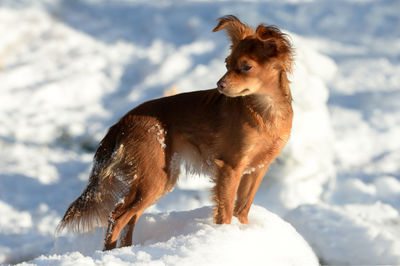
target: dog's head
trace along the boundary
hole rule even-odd
[[[231,49],[231,53],[226,59],[226,64],[227,72],[217,83],[219,92],[231,97],[244,96],[252,94],[269,94],[266,90],[274,82],[278,82],[281,72],[290,72],[292,63],[292,52],[291,45],[285,34],[283,34],[276,26],[271,26],[259,25],[256,30],[251,28],[239,21],[235,16],[229,15],[219,19],[218,25],[214,28],[214,32],[225,29],[232,42]]]

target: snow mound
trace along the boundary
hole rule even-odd
[[[276,215],[259,206],[253,206],[249,216],[249,225],[240,224],[235,217],[231,225],[217,225],[212,222],[212,207],[205,207],[189,211],[154,214],[144,214],[139,221],[134,232],[134,246],[117,249],[106,252],[97,251],[102,243],[100,231],[92,235],[80,236],[72,240],[69,236],[61,237],[56,242],[53,252],[57,254],[46,256],[42,256],[30,262],[31,265],[43,265],[76,264],[95,265],[107,263],[149,265],[305,265],[309,266],[318,265],[318,261],[311,248],[289,223],[284,221]],[[65,248],[69,248],[73,252],[62,255],[55,255],[65,252]]]
[[[400,226],[396,220],[399,215],[398,211],[389,205],[378,202],[372,205],[350,204],[343,206],[315,205],[304,205],[290,212],[286,218],[301,234],[314,249],[318,256],[323,259],[323,264],[340,265],[348,264],[351,257],[351,265],[400,265],[400,243],[398,240],[400,236]]]

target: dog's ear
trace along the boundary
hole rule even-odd
[[[254,30],[241,22],[238,18],[232,15],[228,15],[218,19],[218,25],[213,29],[213,33],[222,29],[226,29],[227,34],[231,39],[232,43],[232,47],[236,45],[242,40],[248,36],[254,34]]]
[[[265,52],[265,54],[269,57],[276,57],[278,54],[278,45],[276,41],[272,39],[270,40],[263,41],[263,45]]]
[[[256,32],[256,36],[261,40],[265,40],[273,38],[279,38],[282,34],[282,32],[275,26],[266,26],[262,24],[261,24],[257,27]]]
[[[258,39],[262,41],[264,46],[266,55],[269,57],[276,57],[280,61],[279,64],[285,71],[290,72],[292,65],[292,47],[290,42],[287,37],[287,35],[283,33],[275,26],[269,26],[259,25],[256,30],[256,35]]]

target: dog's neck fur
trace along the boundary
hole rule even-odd
[[[258,122],[262,125],[266,125],[267,122],[269,127],[274,126],[278,126],[280,120],[284,120],[289,116],[291,116],[292,109],[291,106],[292,99],[286,72],[282,71],[273,80],[269,80],[265,85],[263,89],[264,93],[256,94],[243,97],[243,100],[247,109]]]

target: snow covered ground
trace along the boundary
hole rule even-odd
[[[322,264],[351,264],[355,265],[400,264],[400,55],[400,3],[396,1],[252,1],[134,1],[78,0],[72,1],[50,0],[2,0],[0,4],[0,135],[0,263],[16,263],[29,260],[32,265],[76,264],[205,265],[242,264],[244,257],[252,264],[316,265],[316,260],[310,246]],[[251,226],[242,226],[235,219],[231,226],[212,225],[208,192],[210,185],[205,177],[182,177],[177,188],[154,206],[140,220],[134,235],[135,246],[101,253],[102,231],[86,236],[67,234],[55,237],[54,231],[68,204],[81,193],[87,181],[94,149],[110,125],[131,108],[146,100],[162,96],[166,89],[175,86],[180,92],[212,88],[224,72],[223,60],[228,53],[228,41],[223,33],[212,33],[216,18],[226,14],[235,14],[253,27],[261,22],[278,25],[289,33],[296,48],[296,67],[291,79],[294,98],[295,118],[292,137],[288,146],[267,175],[258,192],[250,217]]]
[[[60,264],[68,260],[74,264],[90,264],[95,265],[113,262],[126,263],[135,263],[139,265],[252,265],[300,265],[309,266],[318,265],[318,260],[311,248],[292,226],[282,220],[277,216],[258,206],[253,206],[249,219],[252,225],[243,225],[235,218],[231,225],[217,225],[213,223],[211,207],[205,207],[189,211],[173,212],[166,214],[147,214],[143,215],[136,227],[137,232],[134,241],[135,248],[127,247],[108,252],[101,252],[103,234],[101,230],[89,236],[79,236],[74,238],[64,237],[57,240],[51,256],[42,256],[29,263],[41,265],[47,263]],[[67,255],[59,255],[68,251]]]

